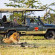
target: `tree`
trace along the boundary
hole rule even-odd
[[[49,24],[53,23],[54,25],[55,23],[55,14],[50,14],[50,17],[47,18]]]
[[[19,8],[21,7],[30,8],[36,8],[37,6],[33,3],[38,3],[38,0],[8,0],[11,1],[9,4],[5,3],[7,7],[8,6],[17,7]]]
[[[46,22],[49,23],[53,23],[51,22],[55,21],[54,16],[54,14],[51,14],[50,11],[51,11],[55,12],[54,8],[53,10],[51,6],[55,6],[55,2],[50,4],[48,5],[49,4],[43,5],[39,8],[46,10],[46,12],[44,16],[44,21],[46,17]],[[49,18],[49,16],[50,16],[50,17]]]

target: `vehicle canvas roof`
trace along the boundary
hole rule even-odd
[[[0,8],[0,12],[9,12],[20,11],[43,11],[43,9],[38,9],[26,8]]]

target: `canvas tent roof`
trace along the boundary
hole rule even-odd
[[[41,9],[37,9],[25,8],[0,8],[0,12],[7,12],[5,11],[9,12],[20,11],[44,11]]]

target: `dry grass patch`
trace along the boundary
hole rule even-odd
[[[42,48],[28,48],[22,47],[24,48],[20,47],[9,47],[8,46],[0,48],[0,54],[3,55],[55,55],[55,48],[51,47],[44,48],[40,47]]]
[[[36,48],[32,47],[34,48],[31,47],[23,47],[13,46],[9,46],[5,45],[4,47],[4,45],[0,45],[0,54],[3,55],[55,55],[55,49],[54,45],[55,47],[54,43],[55,45],[55,40],[20,40],[20,42],[27,42],[28,43],[35,44],[40,47]],[[53,45],[48,45],[48,44],[52,44]],[[42,45],[39,45],[40,44]]]
[[[30,37],[31,36],[27,37],[29,36],[23,37],[25,36],[19,38],[22,39],[18,42],[26,42],[30,44],[34,44],[39,47],[35,48],[33,47],[34,48],[30,47],[25,47],[13,46],[9,46],[5,45],[4,47],[4,45],[0,45],[0,55],[55,55],[55,40],[41,40],[45,37],[38,37],[40,38],[32,36]],[[38,41],[38,39],[39,39],[39,40]]]

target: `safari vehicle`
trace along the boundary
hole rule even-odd
[[[4,21],[3,23],[1,19],[0,22],[0,34],[1,34],[5,35],[9,37],[12,33],[17,32],[21,35],[28,35],[26,34],[31,35],[38,35],[43,36],[47,39],[54,39],[55,37],[55,25],[49,24],[45,24],[41,21],[40,16],[36,17],[34,16],[38,14],[37,13],[36,11],[39,11],[37,12],[42,11],[44,10],[40,9],[33,9],[25,8],[27,9],[23,8],[13,8],[9,9],[11,8],[4,9],[6,8],[2,9],[4,8],[0,9],[0,13],[4,13],[7,12],[13,13],[13,19],[14,17],[14,13],[21,13],[21,19],[23,19],[22,22],[22,24],[17,24],[19,25],[14,24],[13,21],[7,22],[4,23]],[[35,12],[36,12],[36,13],[35,14]]]

